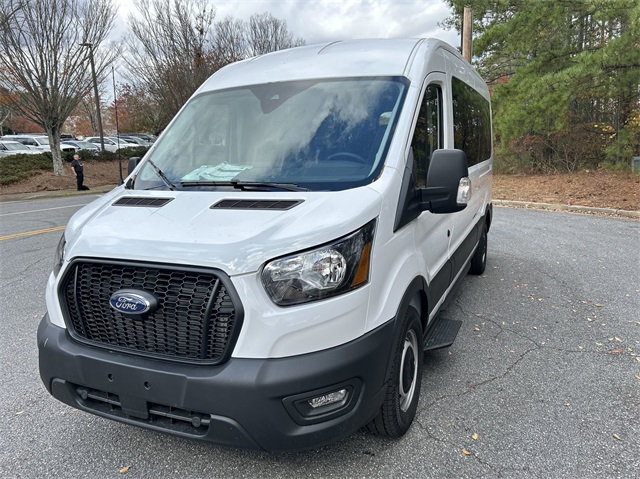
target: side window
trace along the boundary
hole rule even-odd
[[[442,95],[440,87],[436,85],[429,85],[425,92],[420,110],[412,141],[413,159],[413,173],[416,187],[424,187],[426,184],[426,177],[432,153],[442,145]]]
[[[453,77],[452,82],[454,135],[454,148],[463,150],[467,154],[468,166],[474,165],[490,158],[492,141],[491,140],[490,113],[489,102],[478,92],[457,78]]]

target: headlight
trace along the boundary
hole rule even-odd
[[[61,269],[64,260],[64,256],[66,243],[64,232],[61,238],[55,251],[54,264],[54,269],[53,267],[54,276],[57,276]]]
[[[308,302],[344,293],[362,286],[368,282],[370,257],[375,226],[375,219],[366,225],[345,237],[312,250],[280,258],[270,262],[263,268],[262,281],[266,291],[274,303],[284,306]]]

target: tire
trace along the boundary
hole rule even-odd
[[[423,367],[423,341],[422,328],[417,310],[410,306],[404,316],[400,335],[396,338],[392,354],[390,358],[390,368],[386,382],[386,393],[379,414],[366,426],[370,432],[377,435],[391,438],[395,438],[403,436],[411,425],[416,414],[420,392]]]
[[[485,222],[482,227],[481,236],[476,250],[472,258],[469,273],[473,275],[479,275],[483,274],[486,268],[487,254],[487,227]]]

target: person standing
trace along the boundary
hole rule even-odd
[[[83,172],[83,165],[78,154],[73,154],[73,160],[71,163],[71,167],[73,172],[76,177],[77,185],[77,190],[81,191],[82,190],[89,190],[89,188],[83,184],[84,177]]]

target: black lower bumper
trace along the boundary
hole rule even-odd
[[[246,359],[232,358],[224,364],[216,366],[191,365],[133,356],[81,344],[70,338],[65,329],[54,326],[45,315],[38,330],[40,376],[49,392],[59,400],[78,409],[129,424],[188,438],[212,442],[226,446],[274,451],[313,448],[345,437],[359,429],[378,413],[384,393],[384,381],[393,331],[393,320],[355,341],[331,349],[299,356],[277,359]],[[311,408],[307,400],[340,389],[348,391],[345,399],[331,405]]]

